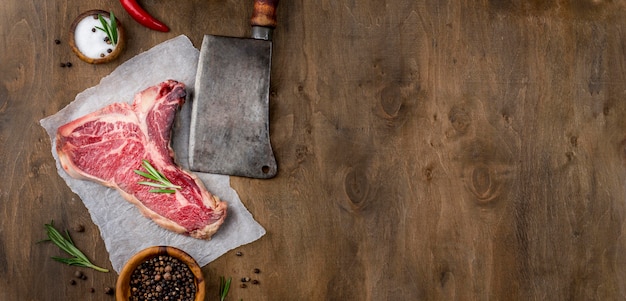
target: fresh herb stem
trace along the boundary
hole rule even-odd
[[[226,281],[224,276],[220,276],[220,282],[219,291],[220,301],[224,301],[226,297],[228,294],[232,278],[229,277]]]
[[[48,239],[43,241],[51,241],[61,249],[73,257],[72,258],[56,257],[52,257],[54,260],[70,265],[85,267],[90,268],[102,272],[109,272],[109,270],[95,265],[89,261],[89,260],[84,254],[84,253],[77,248],[71,238],[68,231],[65,231],[66,235],[65,237],[55,228],[51,220],[50,224],[44,224],[47,231]]]
[[[180,189],[183,187],[176,185],[172,184],[164,175],[151,165],[145,158],[142,162],[142,166],[147,172],[139,170],[134,170],[135,173],[140,175],[152,181],[141,181],[137,183],[139,184],[153,187],[157,187],[155,189],[151,189],[150,192],[159,193],[174,193],[176,189]]]
[[[117,22],[114,14],[112,11],[109,13],[110,17],[110,23],[106,21],[102,15],[98,14],[98,18],[100,22],[102,25],[102,27],[96,26],[96,28],[106,33],[107,37],[111,41],[112,45],[116,45],[118,41],[118,37]]]

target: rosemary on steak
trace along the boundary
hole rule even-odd
[[[98,18],[102,25],[102,27],[96,26],[96,28],[106,33],[107,36],[112,45],[116,45],[118,41],[118,37],[117,22],[113,12],[112,11],[109,13],[110,17],[110,23],[106,21],[102,15],[98,14]]]
[[[176,189],[181,189],[181,186],[175,185],[170,182],[164,175],[151,165],[145,158],[142,162],[142,166],[147,172],[139,170],[134,170],[134,172],[152,181],[142,181],[138,182],[138,184],[150,186],[156,188],[150,190],[150,192],[159,193],[174,193]]]
[[[98,271],[103,272],[109,272],[109,270],[95,265],[84,255],[84,253],[77,248],[71,238],[67,229],[65,232],[66,236],[63,236],[54,226],[52,221],[48,224],[44,224],[47,231],[48,239],[42,241],[51,241],[61,249],[73,257],[69,258],[52,256],[52,259],[65,264],[84,267],[91,268]]]

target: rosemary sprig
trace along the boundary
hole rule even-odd
[[[134,172],[153,181],[142,181],[138,182],[138,184],[156,187],[155,189],[151,189],[150,192],[159,193],[174,193],[176,189],[180,189],[183,187],[176,185],[172,184],[164,175],[153,167],[146,159],[142,160],[142,165],[147,172],[139,170],[134,170]]]
[[[232,278],[230,278],[227,280],[226,281],[224,276],[220,276],[220,280],[219,291],[220,301],[224,301],[229,291],[230,286]]]
[[[65,231],[66,237],[63,236],[59,231],[55,229],[53,225],[53,221],[51,221],[50,224],[44,224],[47,231],[48,239],[42,241],[51,241],[61,249],[73,257],[70,258],[58,257],[53,256],[52,259],[65,264],[84,267],[91,268],[98,271],[103,272],[109,272],[109,270],[95,265],[89,261],[89,260],[75,245],[70,236],[68,230]]]
[[[102,27],[96,26],[95,27],[100,30],[106,33],[107,37],[111,41],[112,45],[116,45],[118,41],[118,37],[117,22],[113,12],[112,11],[109,13],[110,17],[110,23],[106,21],[102,15],[98,14],[98,18],[100,21],[102,25]]]

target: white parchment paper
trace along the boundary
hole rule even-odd
[[[199,50],[195,48],[187,37],[182,35],[162,43],[122,64],[109,75],[103,78],[99,84],[78,94],[73,102],[57,113],[40,121],[50,137],[52,144],[52,154],[55,158],[58,172],[73,192],[79,196],[89,211],[92,219],[99,228],[107,249],[113,268],[119,273],[128,259],[137,252],[151,246],[164,245],[178,247],[191,255],[202,267],[230,250],[258,239],[265,234],[265,229],[255,221],[242,203],[236,191],[231,188],[229,176],[200,173],[196,173],[204,183],[208,190],[228,204],[228,215],[223,225],[210,241],[199,240],[165,230],[141,215],[135,207],[120,196],[117,191],[92,182],[74,179],[68,176],[60,166],[55,141],[56,132],[59,126],[114,102],[132,102],[135,94],[151,86],[168,79],[173,79],[186,84],[188,94],[186,103],[178,114],[173,130],[173,146],[175,150],[177,163],[186,168],[188,164],[188,145],[191,102],[199,54]]]

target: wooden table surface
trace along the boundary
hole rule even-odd
[[[229,252],[204,267],[209,300],[217,300],[218,276],[235,278],[228,300],[626,300],[626,1],[571,0],[393,1],[285,1],[280,2],[274,42],[270,115],[271,138],[279,166],[278,176],[268,181],[231,177],[231,184],[254,217],[268,232],[257,241]],[[0,6],[0,142],[0,300],[114,300],[102,290],[114,285],[118,275],[82,269],[88,278],[70,286],[76,268],[53,261],[50,257],[63,255],[54,245],[36,243],[45,237],[44,224],[53,220],[59,228],[69,229],[77,245],[98,264],[111,268],[105,246],[83,203],[58,176],[48,137],[38,120],[54,114],[125,61],[159,43],[184,33],[198,49],[204,33],[247,37],[252,1],[139,1],[143,7],[172,28],[168,34],[149,30],[133,21],[117,1],[92,0],[74,1],[3,0]],[[77,15],[89,9],[113,10],[127,29],[128,45],[120,59],[105,65],[83,64],[70,50],[67,39],[70,24]],[[242,276],[259,280],[259,284],[239,287]],[[70,230],[78,224],[85,225],[82,233]],[[71,61],[70,69],[59,65]]]

